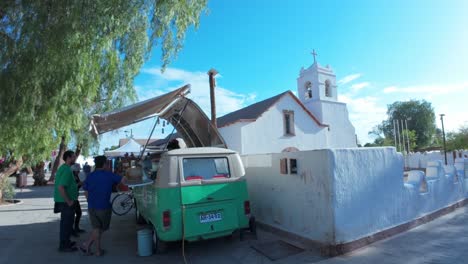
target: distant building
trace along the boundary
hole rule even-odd
[[[346,104],[338,102],[336,76],[329,66],[323,67],[315,62],[307,69],[302,68],[297,79],[297,98],[290,90],[231,113],[217,119],[218,128],[229,148],[237,151],[242,154],[253,154],[272,153],[329,148],[344,148],[357,146],[354,126],[350,122]]]

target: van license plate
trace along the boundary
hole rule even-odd
[[[200,214],[200,223],[206,223],[220,221],[222,220],[222,214],[219,212],[215,213],[212,213]]]

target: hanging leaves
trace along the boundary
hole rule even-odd
[[[62,135],[66,136],[68,142],[78,142],[83,144],[83,153],[95,142],[86,134],[89,123],[89,118],[92,114],[110,110],[121,106],[136,99],[133,80],[154,46],[159,44],[162,51],[163,70],[181,48],[187,30],[192,26],[198,27],[200,15],[206,9],[207,0],[174,0],[140,1],[118,0],[96,1],[92,0],[72,1],[35,1],[18,0],[0,2],[0,156],[12,151],[17,156],[28,155],[32,161],[47,158],[58,145]]]

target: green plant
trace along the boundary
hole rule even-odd
[[[13,186],[10,182],[8,178],[6,178],[0,181],[0,201],[2,200],[6,200],[13,199],[15,196],[15,190]]]

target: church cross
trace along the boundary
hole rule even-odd
[[[318,55],[313,48],[313,52],[310,54],[312,54],[314,59],[314,63],[316,63],[316,56]]]

